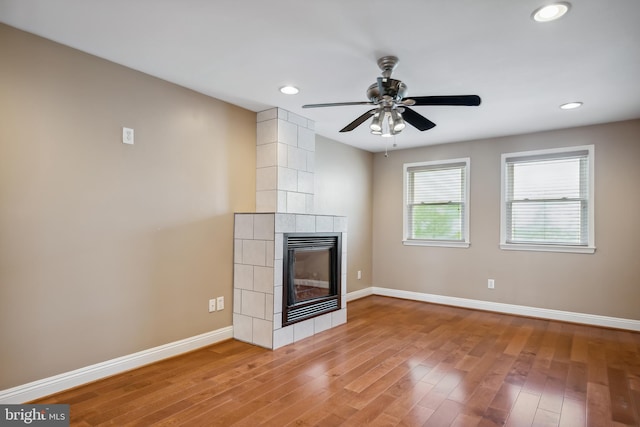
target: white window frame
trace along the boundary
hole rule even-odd
[[[457,159],[451,159],[425,162],[407,163],[403,165],[403,244],[409,246],[423,246],[446,247],[468,248],[470,246],[469,233],[469,224],[470,210],[469,205],[470,183],[470,158],[459,158]],[[456,164],[464,164],[465,171],[464,182],[465,189],[464,196],[463,241],[439,240],[409,239],[408,208],[408,172],[409,168],[418,167],[435,167]]]
[[[510,153],[503,153],[501,157],[501,215],[500,238],[500,249],[506,250],[542,251],[551,252],[584,253],[591,254],[595,252],[595,233],[594,208],[595,204],[594,191],[594,145],[577,146]],[[539,244],[525,243],[507,243],[507,213],[506,198],[507,160],[516,157],[546,157],[553,158],[554,155],[561,157],[566,154],[581,151],[588,151],[588,180],[587,178],[588,188],[587,192],[588,196],[587,210],[588,220],[588,245]]]

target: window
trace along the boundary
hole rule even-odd
[[[594,243],[593,198],[593,145],[558,149],[506,154],[502,154],[502,192],[501,227],[501,248],[506,249],[593,253],[595,249]]]
[[[423,245],[465,247],[469,247],[468,230],[468,194],[469,158],[443,161],[404,164],[404,244],[411,245]]]

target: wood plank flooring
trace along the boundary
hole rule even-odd
[[[371,296],[348,304],[348,324],[274,351],[231,340],[45,398],[35,403],[67,403],[71,405],[71,425],[166,426],[468,426],[640,426],[640,333],[629,332],[483,312],[377,296]]]

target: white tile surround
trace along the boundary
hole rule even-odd
[[[346,322],[346,277],[347,217],[319,215],[278,213],[236,213],[234,227],[234,271],[233,326],[234,338],[246,342],[271,349],[275,349],[290,344]],[[283,327],[282,322],[283,276],[283,234],[291,232],[338,232],[342,233],[341,284],[341,306],[339,310]]]
[[[276,108],[257,113],[256,178],[256,212],[313,213],[315,153],[315,139],[314,122],[302,117],[279,108]]]
[[[314,214],[315,131],[313,121],[279,108],[274,108],[257,114],[256,167],[256,213],[236,213],[234,229],[233,332],[236,339],[271,349],[275,349],[290,344],[346,322],[347,232],[347,217]],[[292,232],[340,232],[342,236],[341,283],[341,309],[282,328],[283,271],[283,234]]]

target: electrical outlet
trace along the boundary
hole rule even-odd
[[[362,272],[363,271],[359,270],[357,272],[357,279],[360,280],[362,279]]]
[[[125,144],[133,145],[134,143],[134,129],[130,128],[123,127],[122,130],[123,131],[122,136],[122,142]]]
[[[495,283],[494,279],[488,279],[488,288],[490,289],[494,289],[495,285]]]
[[[221,296],[217,298],[217,307],[218,311],[223,310],[224,308],[224,298],[225,297]]]
[[[216,299],[210,299],[209,302],[209,312],[215,312],[216,310]]]

